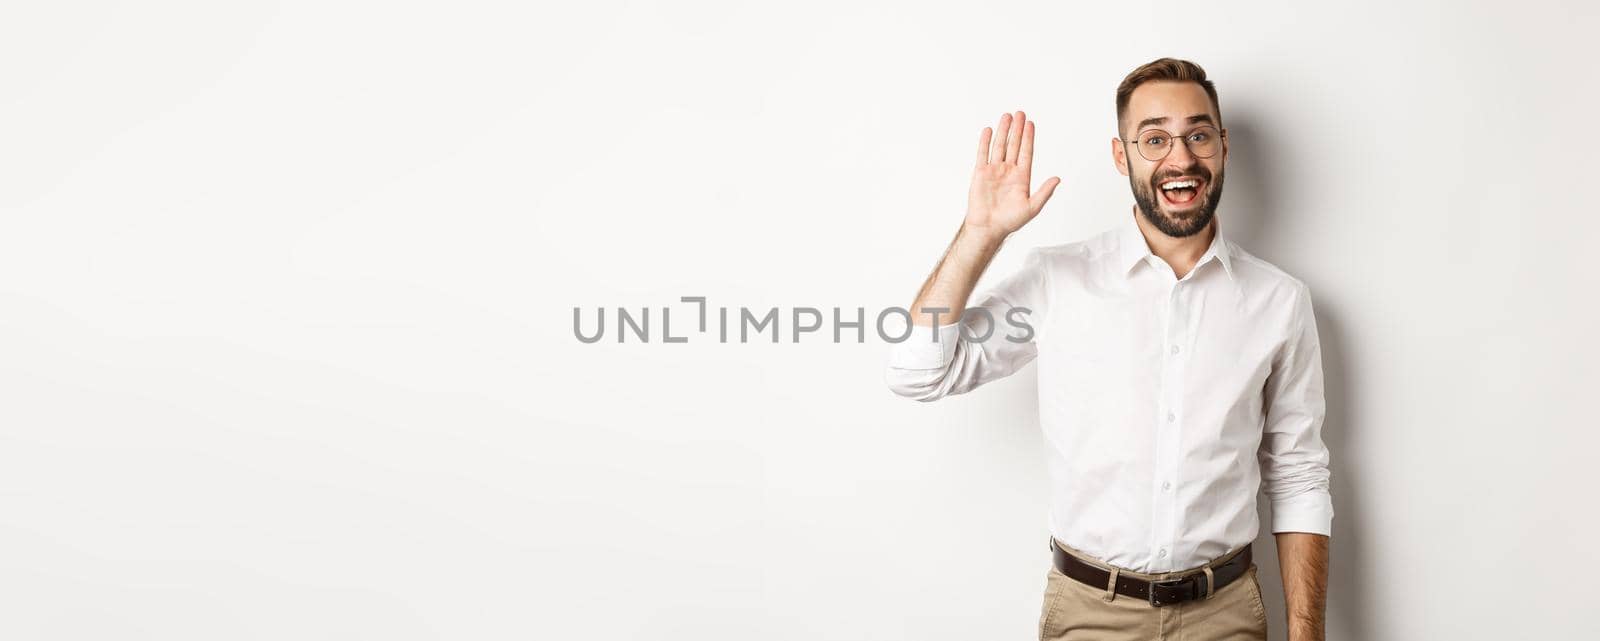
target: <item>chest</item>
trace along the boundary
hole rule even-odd
[[[1213,280],[1200,283],[1189,281],[1162,284],[1129,283],[1118,286],[1084,287],[1058,292],[1038,337],[1041,377],[1059,384],[1073,398],[1092,403],[1130,403],[1145,395],[1181,388],[1191,393],[1233,395],[1260,389],[1285,338],[1290,310],[1266,300],[1255,300],[1230,282]]]

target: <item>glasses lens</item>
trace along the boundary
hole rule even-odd
[[[1220,147],[1220,134],[1214,127],[1202,126],[1191,131],[1188,135],[1186,141],[1190,152],[1197,157],[1208,158],[1216,154]]]
[[[1171,136],[1166,132],[1158,130],[1148,130],[1141,133],[1138,139],[1137,147],[1142,156],[1148,160],[1155,161],[1164,158],[1170,150],[1172,143]]]

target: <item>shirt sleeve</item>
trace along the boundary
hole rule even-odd
[[[912,326],[908,339],[890,345],[885,382],[897,395],[925,402],[967,392],[990,381],[1009,375],[1034,359],[1037,354],[1035,325],[1043,316],[1047,277],[1042,250],[1032,249],[1021,267],[987,290],[958,322],[955,310],[939,317],[941,326]]]
[[[1265,419],[1262,443],[1258,455],[1262,468],[1263,489],[1271,504],[1271,532],[1301,532],[1330,535],[1333,511],[1329,485],[1329,453],[1320,436],[1325,410],[1320,344],[1309,290],[1301,283],[1296,294],[1295,311],[1287,339],[1277,354],[1265,386]]]

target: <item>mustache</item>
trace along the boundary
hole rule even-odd
[[[1157,176],[1153,175],[1150,180],[1151,186],[1157,186],[1162,182],[1167,180],[1192,176],[1205,180],[1208,184],[1213,182],[1211,172],[1203,167],[1196,167],[1193,171],[1169,173]]]

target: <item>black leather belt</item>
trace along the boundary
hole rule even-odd
[[[1207,597],[1245,574],[1252,564],[1251,547],[1248,543],[1244,548],[1223,562],[1212,566],[1212,585],[1208,588],[1208,581],[1203,569],[1196,569],[1187,574],[1163,581],[1147,581],[1119,573],[1115,588],[1116,593],[1146,601],[1151,605],[1158,607]],[[1061,549],[1052,537],[1050,542],[1055,568],[1068,577],[1094,587],[1105,589],[1110,579],[1110,571],[1088,563]]]

